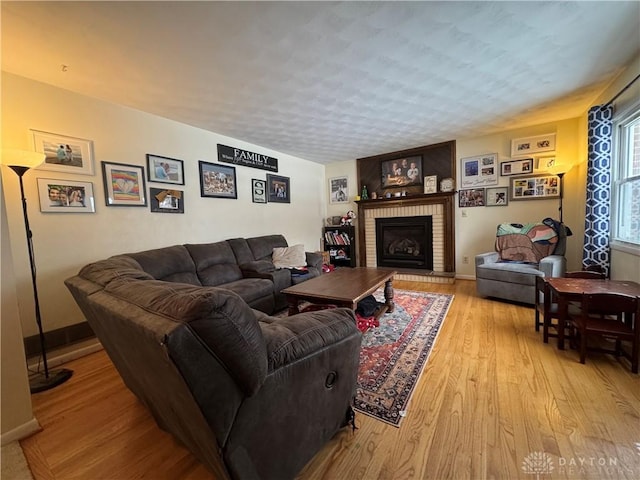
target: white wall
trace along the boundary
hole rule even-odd
[[[39,293],[45,331],[84,321],[82,315],[63,283],[64,279],[73,275],[85,264],[115,254],[185,243],[213,242],[234,237],[245,237],[276,233],[283,233],[290,244],[303,243],[308,250],[319,250],[327,194],[324,166],[145,113],[84,96],[3,72],[2,81],[2,148],[33,150],[31,129],[94,140],[95,175],[91,176],[36,170],[28,171],[24,179],[38,272]],[[151,213],[149,207],[106,207],[105,203],[100,160],[145,166],[147,152],[185,160],[185,186],[175,187],[184,190],[185,214]],[[251,178],[266,179],[266,171],[237,165],[238,199],[200,198],[198,160],[217,163],[217,142],[279,158],[279,174],[291,178],[291,204],[252,204],[250,185]],[[15,272],[15,285],[24,337],[36,334],[27,250],[17,176],[3,166],[9,233]],[[93,182],[97,213],[85,214],[40,213],[36,181],[37,177]],[[151,184],[160,188],[168,184]]]

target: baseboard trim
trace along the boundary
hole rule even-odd
[[[469,280],[476,280],[476,279],[475,275],[470,275],[456,274],[456,279]]]
[[[4,446],[14,441],[18,441],[31,435],[42,430],[42,428],[34,416],[32,419],[25,423],[7,432],[0,435],[0,445]]]
[[[48,331],[44,333],[47,354],[51,351],[59,348],[68,346],[81,341],[94,337],[96,336],[87,321]],[[39,356],[41,352],[39,335],[35,335],[24,338],[25,353],[27,358]]]

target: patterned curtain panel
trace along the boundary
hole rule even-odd
[[[594,106],[589,110],[588,119],[588,163],[585,231],[583,253],[583,267],[600,266],[608,275],[610,262],[609,255],[611,196],[611,183],[612,141],[613,127],[612,123],[613,111],[613,106]]]

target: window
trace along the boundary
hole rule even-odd
[[[617,122],[617,134],[615,143],[616,161],[614,168],[614,174],[613,193],[614,197],[613,240],[626,244],[630,247],[640,247],[640,108],[636,106],[631,113],[623,117]]]

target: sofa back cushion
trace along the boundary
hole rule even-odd
[[[168,247],[127,254],[125,255],[133,259],[140,265],[143,270],[157,280],[161,280],[170,282],[185,283],[193,285],[201,285],[196,272],[196,267],[189,253],[183,245],[177,245]]]
[[[103,287],[115,279],[123,277],[130,278],[135,278],[143,280],[153,280],[152,276],[142,270],[142,267],[132,258],[123,255],[120,255],[86,265],[79,271],[79,276]]]
[[[283,235],[275,234],[277,235],[271,235],[249,238],[247,240],[247,244],[252,253],[255,260],[272,260],[273,249],[279,247],[288,247],[288,244]]]
[[[202,287],[151,280],[140,280],[133,278],[119,278],[109,283],[105,288],[105,292],[139,307],[145,311],[153,313],[178,323],[187,325],[202,341],[224,367],[242,391],[247,395],[252,395],[260,388],[267,374],[267,353],[265,341],[254,312],[237,294],[223,289]],[[188,351],[171,351],[169,355],[189,357],[192,353]],[[192,358],[192,362],[208,363],[204,359]],[[140,317],[131,320],[144,323],[144,318]]]
[[[186,244],[185,246],[194,261],[197,275],[202,285],[209,286],[214,286],[232,282],[242,278],[242,274],[233,251],[231,247],[227,241],[205,244]]]

